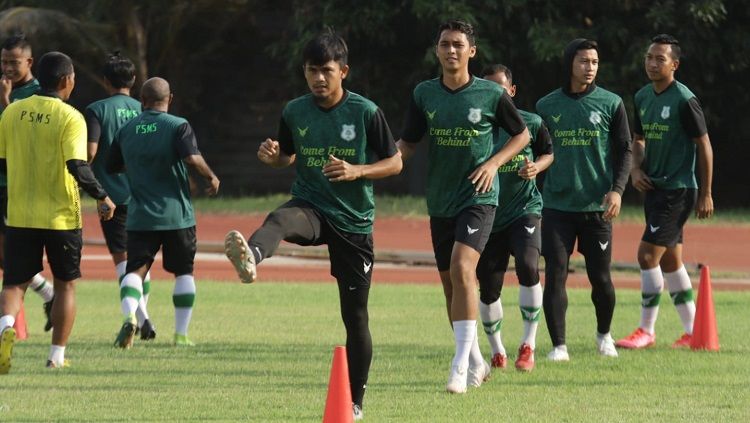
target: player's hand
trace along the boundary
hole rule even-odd
[[[10,103],[10,94],[12,90],[12,81],[4,75],[0,79],[0,98],[5,99],[5,103]]]
[[[631,169],[631,183],[635,189],[641,192],[649,191],[654,189],[653,183],[643,170],[639,168]]]
[[[619,216],[620,211],[621,207],[621,195],[614,191],[609,191],[604,197],[602,205],[604,211],[602,216],[605,221],[610,221]]]
[[[468,179],[470,179],[475,188],[475,192],[479,194],[483,194],[492,190],[493,181],[498,171],[498,166],[495,166],[491,161],[487,161],[477,168],[469,175]]]
[[[697,201],[695,211],[697,219],[702,219],[711,218],[714,212],[714,208],[712,196],[709,194],[707,195],[699,195]]]
[[[220,184],[220,180],[214,175],[209,179],[208,180],[208,187],[203,191],[209,196],[213,196],[217,194],[219,189]]]
[[[277,163],[279,159],[280,155],[280,147],[278,141],[275,141],[269,138],[267,138],[260,146],[257,155],[260,161],[264,163],[269,165],[273,165]]]
[[[329,155],[329,159],[322,169],[323,173],[331,182],[352,181],[361,177],[361,166],[351,164],[332,155]]]
[[[101,200],[97,200],[97,208],[98,214],[101,220],[106,221],[112,219],[116,206],[108,196]]]
[[[534,161],[530,161],[528,157],[524,156],[524,164],[522,168],[518,172],[518,176],[526,180],[530,180],[534,178],[538,175],[539,171],[538,167]]]

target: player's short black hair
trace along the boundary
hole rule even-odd
[[[18,33],[11,36],[5,40],[2,44],[2,50],[11,50],[16,48],[20,48],[22,50],[27,50],[30,54],[32,51],[31,45],[28,41],[23,33]]]
[[[132,88],[135,82],[135,66],[131,60],[123,56],[121,56],[119,51],[116,51],[108,56],[103,68],[103,75],[111,84],[115,88]]]
[[[671,55],[673,60],[679,60],[681,56],[681,48],[678,40],[674,36],[667,34],[658,34],[651,39],[651,42],[655,44],[665,44],[671,46]]]
[[[348,63],[348,48],[346,43],[343,38],[339,35],[331,28],[326,28],[306,44],[303,50],[303,64],[322,65],[330,61],[337,61],[342,67]]]
[[[443,31],[447,30],[452,31],[457,31],[465,34],[471,46],[476,46],[475,33],[473,26],[469,23],[464,21],[458,20],[450,20],[445,22],[439,26],[435,43],[437,44]]]
[[[509,83],[512,85],[512,79],[513,81],[512,73],[511,69],[506,66],[502,64],[491,64],[486,66],[482,69],[481,74],[484,77],[492,75],[499,73],[504,73]]]
[[[60,79],[69,75],[73,74],[74,70],[73,63],[70,57],[60,52],[53,51],[44,54],[39,61],[37,71],[37,78],[43,91],[53,91],[57,89]]]
[[[585,50],[589,50],[591,49],[599,51],[598,50],[598,44],[596,41],[587,39],[581,42],[576,46],[575,51]]]

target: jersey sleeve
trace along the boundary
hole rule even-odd
[[[7,145],[5,131],[5,125],[2,120],[2,115],[0,115],[0,158],[4,159],[7,157],[6,154]]]
[[[696,97],[692,97],[686,102],[682,104],[679,111],[681,123],[686,133],[692,138],[697,138],[706,134],[707,130],[704,113],[700,104]]]
[[[609,134],[613,173],[612,190],[622,195],[625,189],[629,176],[632,159],[632,141],[627,119],[627,115],[622,101],[620,101],[611,121]]]
[[[519,113],[507,91],[504,91],[502,96],[498,102],[495,113],[498,125],[504,129],[511,137],[520,134],[526,127],[525,123]]]
[[[99,119],[91,108],[87,108],[84,114],[87,130],[87,138],[88,142],[93,143],[98,143],[100,139],[101,135],[101,124]]]
[[[403,141],[411,143],[418,143],[427,131],[427,122],[423,113],[419,108],[413,96],[413,94],[405,118],[405,123],[401,138]]]
[[[397,153],[397,150],[392,133],[381,109],[378,108],[370,120],[367,130],[367,144],[370,149],[374,151],[376,155],[379,159],[383,159],[391,157]]]
[[[85,119],[76,111],[74,115],[72,113],[64,127],[61,139],[63,158],[65,162],[72,160],[87,160],[87,142],[86,138],[87,134]]]
[[[541,121],[538,129],[536,134],[534,138],[534,142],[532,146],[532,150],[535,157],[548,154],[553,154],[553,146],[551,138],[547,127],[544,123],[544,121]]]
[[[293,140],[293,135],[282,114],[279,122],[277,134],[277,139],[279,143],[280,150],[288,156],[292,156],[296,153]]]
[[[187,121],[178,127],[174,141],[174,147],[177,152],[180,159],[183,159],[191,155],[200,155],[197,144],[197,140],[191,126]]]

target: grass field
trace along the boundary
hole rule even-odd
[[[198,283],[198,297],[190,334],[197,347],[177,350],[169,344],[173,327],[170,282],[154,282],[150,311],[159,331],[156,341],[146,344],[139,342],[128,352],[111,347],[120,323],[118,296],[114,283],[83,282],[78,287],[78,317],[67,355],[73,366],[62,370],[44,369],[50,338],[42,332],[41,302],[36,295],[29,294],[26,307],[31,337],[15,346],[12,372],[0,378],[0,422],[231,421],[286,422],[316,422],[322,418],[333,347],[345,340],[339,316],[336,285],[329,283],[312,284],[260,283],[252,286],[204,281]],[[572,361],[555,365],[543,359],[551,346],[543,323],[538,333],[537,366],[533,373],[498,372],[482,387],[459,397],[443,392],[452,353],[452,337],[446,320],[439,286],[416,285],[375,285],[371,292],[370,311],[375,355],[365,402],[365,422],[632,421],[750,421],[750,366],[747,359],[750,349],[750,292],[714,292],[722,347],[719,353],[676,351],[667,347],[681,332],[674,308],[665,301],[657,327],[657,347],[643,352],[622,351],[619,360],[597,357],[594,345],[594,315],[587,290],[571,290],[568,314],[568,343]],[[620,290],[613,328],[615,336],[627,334],[638,321],[640,297],[638,291]],[[517,349],[521,323],[517,307],[517,288],[506,289],[504,339],[509,352]],[[482,351],[489,351],[483,338]]]

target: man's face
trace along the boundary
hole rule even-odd
[[[578,50],[573,60],[572,67],[572,79],[571,83],[575,85],[589,85],[593,83],[597,74],[599,63],[598,52],[594,49],[588,49],[586,50]]]
[[[1,66],[3,76],[12,81],[14,85],[25,81],[30,73],[33,60],[29,51],[19,48],[15,48],[10,50],[3,49],[0,53],[0,68]]]
[[[672,78],[679,65],[679,61],[672,58],[671,44],[661,44],[653,43],[649,48],[646,54],[644,63],[646,72],[650,80],[656,82]]]
[[[75,86],[75,74],[74,72],[69,75],[63,78],[64,83],[60,90],[59,93],[63,101],[67,101],[70,97],[72,93]]]
[[[443,69],[449,72],[464,69],[468,69],[468,65],[469,59],[474,57],[476,53],[476,46],[471,46],[466,35],[460,31],[444,30],[441,34],[436,47],[436,54]]]
[[[506,76],[505,72],[496,72],[496,73],[489,75],[484,76],[484,80],[485,79],[495,82],[501,86],[507,91],[509,96],[513,97],[515,95],[516,87]]]
[[[333,60],[321,65],[316,65],[308,63],[304,64],[304,74],[309,88],[311,92],[316,99],[323,100],[327,99],[339,92],[342,88],[342,84],[348,73],[349,68],[348,65],[341,66],[339,62]]]

